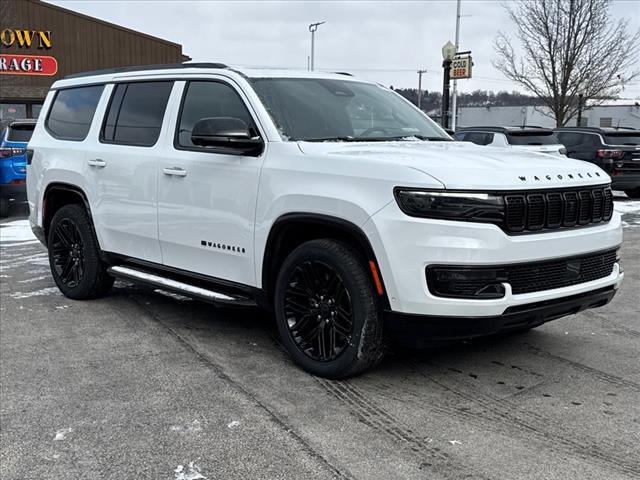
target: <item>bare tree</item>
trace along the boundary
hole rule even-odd
[[[522,54],[518,55],[513,46],[511,38],[500,31],[494,42],[497,57],[492,64],[508,78],[524,87],[542,100],[551,112],[548,116],[555,118],[557,126],[563,126],[577,113],[580,94],[593,105],[601,104],[608,99],[616,98],[623,90],[624,85],[640,77],[640,71],[635,67],[639,56],[640,30],[634,33],[628,32],[628,19],[613,21],[609,15],[610,0],[519,0],[503,4],[510,18],[517,27],[516,36],[520,42]]]

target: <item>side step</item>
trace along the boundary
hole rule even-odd
[[[125,266],[118,265],[109,267],[107,271],[112,276],[146,284],[152,286],[168,290],[188,296],[215,303],[242,306],[253,307],[257,305],[255,301],[250,298],[243,296],[226,293],[222,293],[209,289],[175,280]]]

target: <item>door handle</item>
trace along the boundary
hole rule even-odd
[[[107,164],[106,161],[105,161],[101,159],[89,159],[87,162],[89,166],[98,167],[98,168],[102,168],[106,167]]]
[[[187,176],[187,170],[177,167],[170,167],[168,168],[163,168],[163,174],[172,176],[176,176],[183,177]]]

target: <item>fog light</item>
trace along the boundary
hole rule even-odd
[[[426,271],[428,288],[433,295],[443,297],[477,299],[488,299],[503,298],[506,292],[503,284],[506,280],[504,272],[500,268],[482,267],[475,268],[455,267],[441,267],[429,266]]]

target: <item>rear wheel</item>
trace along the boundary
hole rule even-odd
[[[99,248],[93,226],[87,212],[81,205],[65,205],[57,211],[51,222],[48,235],[49,260],[53,278],[62,293],[66,296],[73,299],[83,299],[96,298],[107,293],[113,284],[114,279],[106,273],[106,265],[101,261]]]
[[[382,359],[385,349],[382,327],[382,310],[375,293],[365,261],[350,246],[331,240],[322,239],[306,242],[294,250],[284,262],[278,276],[275,295],[275,308],[278,327],[283,344],[295,362],[310,373],[327,378],[344,378],[358,373],[376,364]]]
[[[640,187],[637,188],[625,190],[626,195],[630,198],[635,199],[636,199],[640,198]]]

